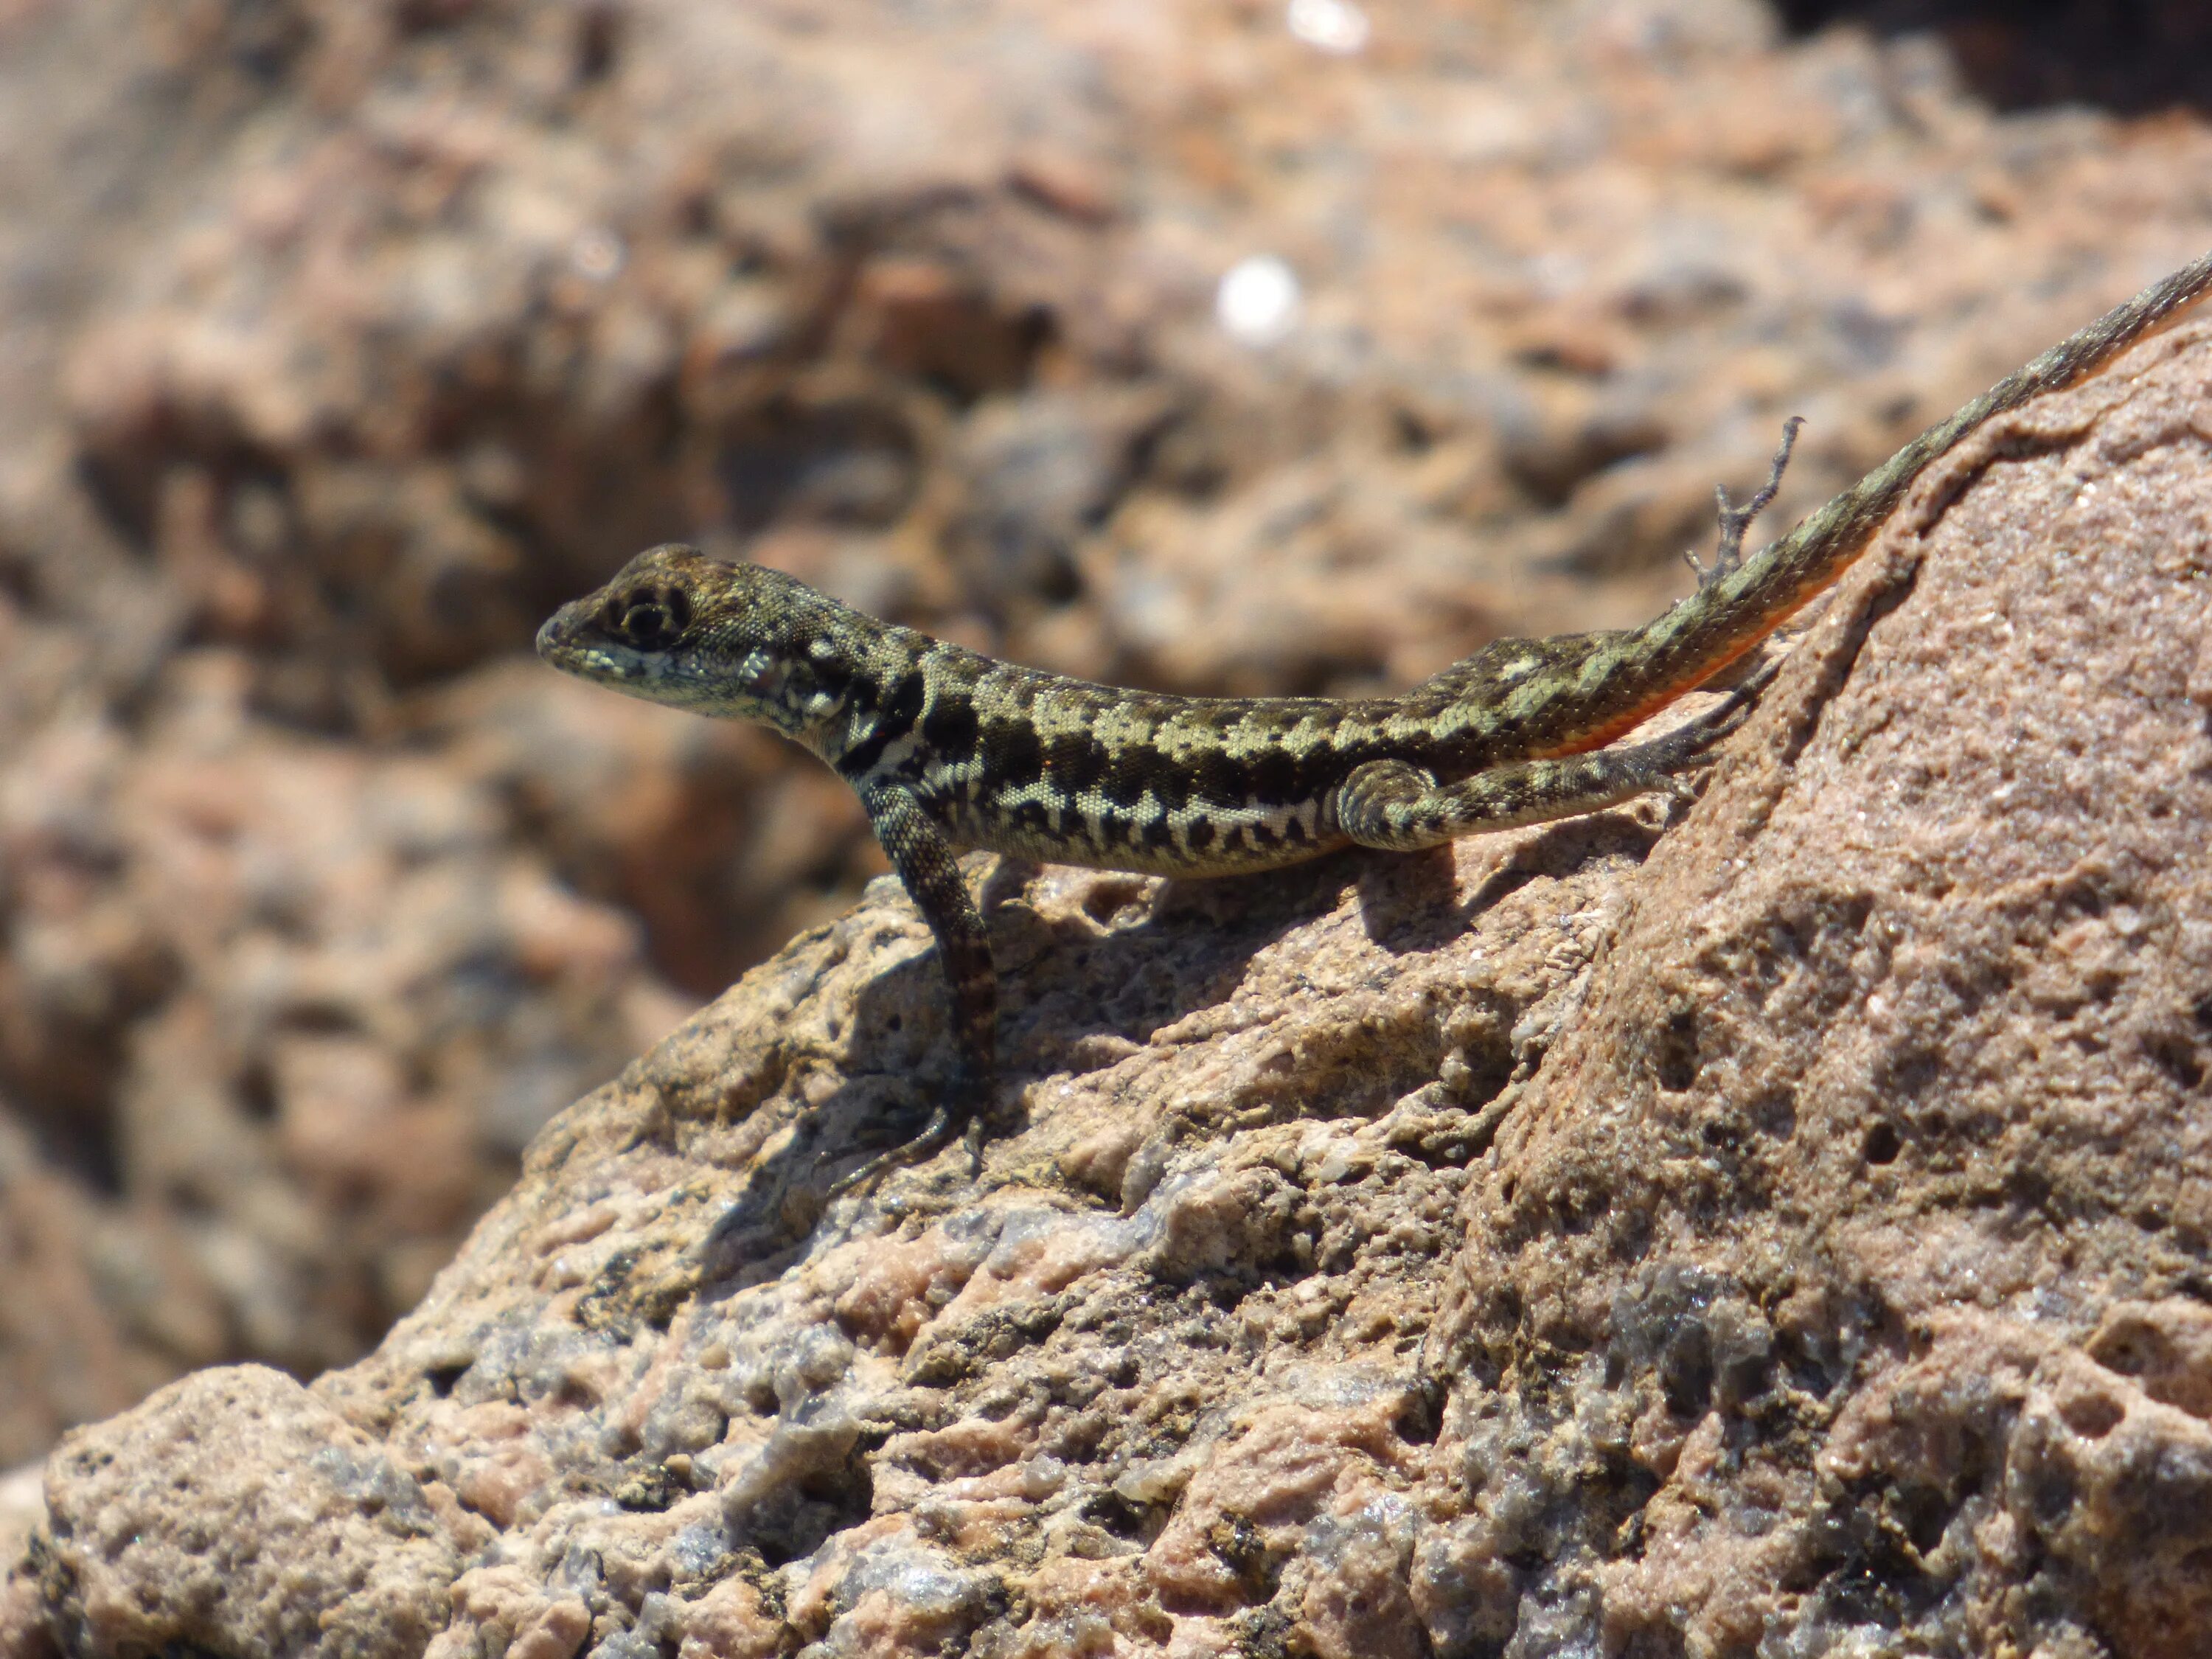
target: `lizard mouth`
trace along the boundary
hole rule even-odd
[[[563,635],[561,616],[556,615],[543,624],[535,636],[534,649],[538,656],[550,663],[559,664],[569,648]]]
[[[568,621],[566,609],[543,624],[534,641],[537,655],[556,669],[589,679],[605,682],[631,683],[662,678],[665,672],[665,653],[645,653],[629,647],[594,642],[566,624]]]

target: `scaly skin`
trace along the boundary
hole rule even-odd
[[[1723,504],[1721,556],[1693,594],[1639,629],[1494,642],[1397,697],[1191,699],[1101,686],[1004,663],[856,611],[776,570],[718,563],[675,544],[641,552],[599,592],[563,607],[539,632],[538,651],[552,665],[648,701],[770,725],[829,763],[854,787],[902,879],[934,932],[952,990],[959,1068],[945,1105],[909,1146],[866,1166],[857,1177],[937,1149],[987,1101],[993,1077],[996,983],[983,924],[954,861],[963,848],[1153,874],[1206,876],[1273,869],[1350,844],[1409,851],[1474,833],[1588,812],[1655,788],[1679,788],[1765,680],[1754,675],[1715,709],[1656,740],[1620,749],[1602,747],[1741,657],[1841,575],[1924,469],[1991,416],[2080,380],[2212,286],[2209,254],[2083,329],[1934,428],[1748,561],[1739,556],[1743,531],[1771,496],[1796,432],[1793,422],[1766,487],[1742,509]]]

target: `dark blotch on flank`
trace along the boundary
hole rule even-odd
[[[1174,839],[1170,820],[1164,813],[1143,826],[1141,833],[1142,845],[1148,850],[1160,850],[1172,846]]]
[[[972,752],[980,730],[980,719],[966,690],[948,688],[940,691],[938,701],[921,721],[921,738],[944,759],[956,759]]]
[[[1237,763],[1227,755],[1217,750],[1206,751],[1195,757],[1188,769],[1198,800],[1219,809],[1243,805],[1246,797],[1245,775]]]
[[[1301,799],[1301,769],[1297,757],[1281,749],[1271,745],[1248,757],[1245,766],[1251,789],[1258,799],[1270,805],[1288,805]]]
[[[1024,721],[991,725],[981,732],[981,748],[990,781],[1017,790],[1037,782],[1043,775],[1044,753],[1033,727]]]
[[[1083,794],[1097,786],[1108,770],[1109,757],[1103,745],[1088,732],[1070,732],[1055,736],[1045,746],[1045,768],[1055,787],[1070,794]]]
[[[1194,852],[1204,852],[1211,848],[1216,837],[1216,827],[1210,819],[1201,817],[1192,821],[1186,833],[1187,843]]]
[[[1024,801],[1016,805],[1010,815],[1012,825],[1018,830],[1044,830],[1048,827],[1048,817],[1046,808],[1042,803],[1035,801]]]
[[[1103,797],[1123,807],[1135,808],[1139,805],[1148,787],[1158,783],[1165,774],[1175,769],[1165,765],[1158,751],[1146,742],[1128,744],[1113,753],[1097,785]]]
[[[920,716],[926,692],[925,678],[918,667],[908,671],[889,688],[872,732],[838,761],[838,770],[848,778],[861,775],[874,766],[889,746],[910,733]]]

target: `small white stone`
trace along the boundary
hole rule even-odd
[[[1265,254],[1250,256],[1234,265],[1222,276],[1215,299],[1216,319],[1224,331],[1242,344],[1255,348],[1271,347],[1286,339],[1297,326],[1303,297],[1296,274],[1279,258]]]
[[[1288,0],[1286,27],[1295,38],[1319,51],[1344,57],[1358,53],[1365,46],[1371,32],[1370,21],[1364,12],[1350,0]]]
[[[578,234],[568,251],[571,265],[579,274],[592,281],[605,282],[618,273],[624,261],[625,251],[623,241],[610,230],[599,227]]]

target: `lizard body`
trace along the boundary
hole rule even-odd
[[[1184,697],[1115,689],[1007,664],[858,612],[779,571],[720,563],[678,544],[641,552],[599,592],[562,608],[539,632],[537,649],[552,665],[650,701],[769,724],[826,761],[855,789],[881,842],[936,937],[953,998],[958,1068],[946,1102],[899,1160],[939,1147],[986,1097],[993,1078],[996,991],[985,927],[955,862],[963,848],[1176,877],[1273,869],[1350,844],[1409,851],[1479,832],[1591,811],[1654,788],[1678,787],[1765,682],[1755,675],[1713,710],[1655,740],[1624,747],[1603,746],[1726,668],[1838,579],[1929,465],[1991,416],[2081,379],[2212,285],[2209,254],[2084,328],[1931,429],[1752,558],[1741,557],[1743,532],[1775,492],[1796,428],[1791,422],[1765,488],[1741,508],[1721,496],[1721,554],[1693,593],[1642,628],[1494,642],[1401,695],[1373,699]]]

